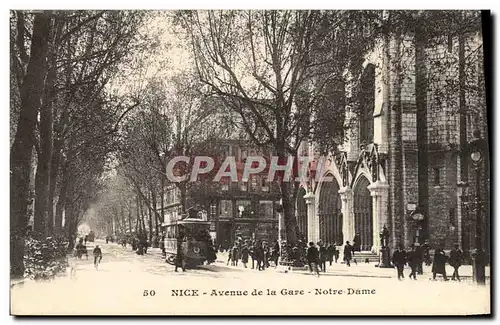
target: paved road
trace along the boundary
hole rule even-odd
[[[103,258],[98,271],[94,269],[91,257],[76,262],[76,272],[74,277],[65,276],[46,283],[28,282],[11,290],[12,312],[16,314],[86,314],[91,315],[136,314],[225,314],[229,315],[282,313],[289,314],[405,314],[409,313],[436,314],[462,314],[487,312],[489,308],[489,288],[476,286],[469,282],[430,281],[426,279],[398,281],[394,278],[396,274],[395,270],[375,268],[373,264],[348,267],[340,264],[330,267],[324,276],[316,277],[305,271],[284,274],[273,268],[259,271],[241,267],[226,266],[227,255],[219,253],[219,261],[214,264],[185,272],[174,272],[174,267],[164,262],[158,249],[151,250],[148,254],[141,256],[116,244],[97,242],[102,247]],[[374,294],[348,294],[357,290]],[[248,292],[246,296],[230,296],[238,292]]]

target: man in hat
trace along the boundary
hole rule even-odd
[[[327,250],[326,248],[320,240],[318,243],[319,251],[320,269],[323,271],[321,272],[326,272],[326,261],[328,258],[327,254]]]
[[[350,244],[349,241],[346,241],[346,243],[344,247],[343,258],[346,264],[346,265],[350,267],[350,262],[352,258],[353,248]]]
[[[309,244],[309,248],[307,250],[307,256],[306,256],[310,271],[311,272],[315,271],[319,277],[319,275],[320,275],[318,267],[319,257],[319,252],[317,248],[315,246],[314,242],[310,242]]]
[[[417,270],[417,274],[422,275],[423,275],[423,252],[422,247],[419,242],[417,242],[414,244],[415,248],[415,252],[418,258]]]
[[[452,280],[456,280],[460,281],[460,277],[458,271],[462,261],[463,257],[463,252],[459,249],[459,245],[455,244],[453,249],[451,250],[450,254],[449,263],[454,269],[453,275],[452,276]]]
[[[431,247],[430,248],[429,240],[425,240],[424,244],[422,245],[423,259],[427,267],[428,266],[432,264],[432,263],[430,255],[430,251]]]
[[[399,245],[397,250],[393,253],[392,261],[393,263],[396,267],[397,268],[398,280],[400,280],[405,277],[404,276],[403,270],[406,263],[407,256],[402,245]]]
[[[447,260],[447,257],[443,249],[444,244],[442,244],[435,250],[434,255],[434,260],[432,266],[433,280],[437,279],[436,278],[436,274],[441,274],[446,282],[449,279],[447,278],[445,265]]]
[[[249,259],[249,250],[246,244],[242,247],[241,252],[241,260],[244,266],[244,268],[247,268],[247,264]]]
[[[409,276],[410,280],[412,277],[416,280],[416,275],[418,272],[418,267],[419,263],[421,266],[421,260],[419,254],[416,249],[416,244],[412,244],[414,245],[411,245],[411,250],[408,254],[408,263],[411,269],[411,272]]]

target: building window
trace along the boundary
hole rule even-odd
[[[267,179],[266,177],[262,177],[261,180],[261,190],[264,192],[269,192],[269,182],[268,184]]]
[[[361,76],[359,88],[359,103],[360,105],[359,110],[360,144],[365,143],[373,143],[374,120],[373,117],[375,105],[375,65],[369,64]]]
[[[258,176],[250,176],[250,187],[252,192],[253,190],[253,192],[257,191],[258,187],[258,185],[259,181]]]
[[[259,208],[258,217],[261,218],[272,219],[274,215],[273,214],[273,201],[259,201]]]
[[[210,217],[212,220],[216,218],[215,217],[217,212],[217,207],[216,203],[212,203],[210,207]]]
[[[236,205],[238,217],[248,218],[252,216],[253,212],[253,211],[250,200],[237,200],[236,203]]]
[[[440,184],[440,168],[434,168],[434,184],[435,186],[439,186]]]
[[[221,200],[220,203],[220,216],[223,218],[232,218],[233,214],[233,205],[231,200]]]

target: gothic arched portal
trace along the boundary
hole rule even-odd
[[[306,191],[303,187],[301,187],[298,192],[297,197],[297,222],[299,229],[300,232],[302,236],[307,239],[308,233],[307,207],[306,202],[304,198]]]
[[[362,251],[370,251],[373,245],[373,216],[372,199],[368,187],[370,184],[368,180],[365,176],[361,176],[354,188],[354,210],[355,232],[360,238],[360,247]]]
[[[341,201],[339,193],[339,185],[333,176],[329,175],[330,177],[326,177],[327,180],[323,181],[320,189],[318,213],[319,219],[319,236],[322,241],[327,244],[332,244],[336,242],[339,246],[343,241],[342,226],[343,220],[341,210]]]

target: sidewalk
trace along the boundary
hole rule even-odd
[[[397,273],[395,268],[380,268],[376,267],[377,263],[351,263],[350,267],[343,263],[337,263],[333,262],[331,267],[327,261],[326,268],[326,272],[321,272],[321,275],[332,276],[370,277],[373,278],[397,278]],[[286,272],[301,274],[308,274],[310,273],[307,267],[303,269],[295,268],[292,270],[288,270],[288,267],[280,266],[277,268],[273,266],[265,270],[285,273]],[[465,265],[460,267],[459,272],[461,279],[465,281],[472,281],[473,274],[471,265]],[[417,275],[417,278],[432,279],[432,266],[427,266],[423,265],[423,275]],[[228,256],[227,252],[222,253],[218,252],[217,255],[217,262],[227,264]],[[446,270],[447,276],[451,279],[454,269],[450,265],[446,265]],[[237,267],[229,265],[227,267],[242,269],[244,268],[240,260]],[[411,271],[409,267],[407,266],[404,271],[405,277],[407,277]],[[490,267],[486,267],[486,272],[487,281],[490,276]],[[248,264],[248,270],[251,270],[251,258]],[[438,280],[442,279],[441,275],[437,275]]]

